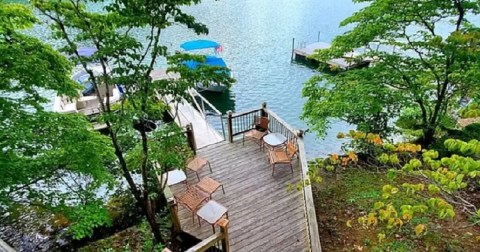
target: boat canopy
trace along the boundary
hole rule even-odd
[[[195,69],[200,65],[216,66],[221,67],[227,67],[227,66],[224,60],[221,58],[214,56],[206,56],[206,60],[203,64],[203,62],[194,61],[194,60],[185,61],[184,64],[191,69]]]
[[[77,49],[78,54],[81,56],[85,57],[89,57],[93,55],[97,50],[97,48],[93,47],[81,47]]]
[[[186,51],[211,48],[216,48],[220,47],[220,44],[214,41],[208,40],[191,40],[193,41],[188,41],[181,44],[180,47]]]

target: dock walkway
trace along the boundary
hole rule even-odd
[[[208,176],[223,183],[225,191],[225,195],[220,190],[213,194],[213,199],[228,208],[230,224],[229,233],[231,251],[309,251],[308,235],[302,191],[294,189],[288,191],[288,185],[300,182],[302,172],[298,160],[294,161],[294,173],[292,174],[289,166],[278,166],[274,176],[272,176],[272,169],[267,160],[266,152],[261,151],[258,145],[251,141],[246,141],[243,147],[241,141],[230,142],[224,141],[198,150],[198,155],[205,157],[211,162],[213,172],[211,174],[208,168],[204,169],[199,173],[200,177]],[[183,207],[179,205],[179,218],[183,230],[203,239],[212,235],[212,227],[203,220],[200,227],[197,219],[192,224],[192,214]],[[187,171],[188,184],[192,185],[198,182],[195,173]],[[185,190],[185,183],[174,185],[171,189],[174,194],[180,193]]]
[[[185,100],[182,102],[173,102],[169,99],[170,112],[175,121],[179,126],[184,127],[191,123],[194,132],[194,136],[197,148],[201,148],[220,142],[224,140],[223,136],[197,111],[194,107]]]
[[[179,126],[184,127],[191,123],[194,133],[195,140],[197,148],[201,148],[220,142],[224,140],[224,138],[193,106],[184,99],[182,99],[182,102],[177,102],[171,97],[161,97],[167,104],[170,108],[169,112]],[[169,79],[173,79],[178,78],[178,75],[174,73],[167,73],[165,69],[155,69],[150,75],[152,78],[152,80]]]

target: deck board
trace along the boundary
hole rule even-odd
[[[273,177],[271,167],[268,163],[266,153],[259,150],[259,146],[251,141],[246,141],[244,147],[241,140],[231,143],[224,141],[198,150],[198,155],[205,157],[210,160],[213,172],[206,168],[199,172],[200,177],[208,176],[223,183],[225,188],[225,195],[219,189],[212,198],[229,209],[229,234],[231,251],[309,251],[304,205],[302,192],[295,190],[288,190],[288,185],[297,183],[301,177],[301,171],[298,161],[294,161],[294,173],[292,174],[289,166],[278,166]],[[211,225],[203,221],[200,227],[197,219],[192,224],[192,214],[180,205],[179,214],[182,229],[202,239],[212,235]],[[190,186],[198,181],[194,172],[187,171],[187,179]],[[174,194],[185,190],[185,184],[177,184],[171,188]]]

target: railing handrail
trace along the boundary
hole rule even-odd
[[[215,244],[219,242],[224,238],[224,234],[222,233],[217,233],[210,236],[203,240],[199,243],[185,251],[188,252],[202,252],[207,250]]]
[[[258,112],[262,110],[262,108],[257,108],[259,109],[254,109],[242,112],[236,113],[232,113],[232,118],[234,118],[242,116],[249,114]]]
[[[222,116],[222,113],[212,104],[204,97],[194,89],[190,89],[189,91],[190,93],[193,97],[195,96],[199,97],[202,101],[203,102],[207,104],[217,115]],[[200,109],[199,107],[198,109]]]
[[[298,134],[298,130],[296,130],[281,118],[275,113],[267,108],[262,109],[270,116],[274,118],[282,125],[294,135],[296,136]]]
[[[203,107],[200,106],[195,98],[195,95],[190,91],[186,92],[190,95],[193,101],[193,102],[200,114],[203,118],[204,120],[206,117],[205,112]]]
[[[309,236],[310,246],[311,251],[320,252],[322,251],[318,226],[314,204],[312,188],[311,183],[304,183],[303,189],[303,193],[305,208],[305,215],[307,219],[307,227]],[[300,132],[301,136],[297,137],[297,143],[299,155],[299,161],[302,171],[302,180],[304,181],[308,179],[308,174],[307,176],[308,169],[308,165],[303,137],[303,132]]]

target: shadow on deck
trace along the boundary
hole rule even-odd
[[[293,162],[294,173],[292,174],[288,165],[279,165],[272,177],[272,169],[268,162],[266,152],[262,152],[257,144],[251,141],[245,141],[244,147],[241,140],[230,143],[225,141],[199,149],[197,155],[205,157],[211,162],[212,174],[207,167],[199,172],[200,177],[208,176],[222,183],[225,189],[225,195],[219,190],[213,194],[213,199],[228,208],[229,220],[229,237],[231,251],[308,251],[309,247],[307,226],[302,192],[295,189],[288,190],[288,185],[298,183],[301,178],[301,169],[297,158]],[[192,216],[190,212],[179,205],[179,217],[182,229],[199,238],[204,239],[212,235],[212,228],[208,223],[202,220],[200,227],[197,218],[192,223]],[[185,190],[185,185],[181,183],[171,187],[173,194],[178,194]],[[198,182],[194,172],[187,171],[188,184],[192,185]],[[215,231],[219,232],[218,226]]]

